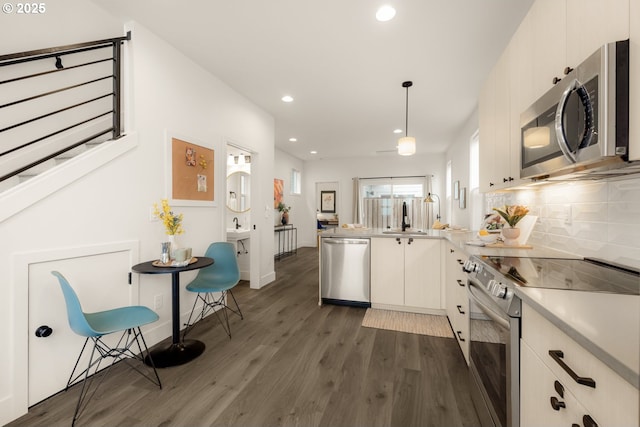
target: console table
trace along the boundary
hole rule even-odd
[[[277,236],[277,252],[274,259],[278,260],[290,255],[297,254],[297,229],[291,223],[286,225],[279,225],[274,227],[274,231]]]

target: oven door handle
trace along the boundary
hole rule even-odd
[[[473,289],[477,287],[472,281],[469,281],[468,291],[470,296],[480,309],[486,315],[505,329],[508,330],[510,329],[510,322],[502,316],[495,310],[490,307],[487,303],[480,300],[482,299],[487,300],[487,297],[481,297],[478,292]]]

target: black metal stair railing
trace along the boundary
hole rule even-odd
[[[132,39],[129,31],[126,36],[0,56],[0,182],[10,178],[85,144],[105,138],[117,139],[122,136],[121,111],[121,75],[122,63],[121,46],[124,41]]]

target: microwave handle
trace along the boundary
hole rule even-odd
[[[564,91],[556,109],[555,120],[555,131],[559,147],[566,159],[572,163],[576,163],[577,161],[575,153],[573,153],[568,145],[564,130],[563,121],[564,110],[565,110],[568,98],[572,91],[576,89],[580,84],[577,79],[573,79]]]
[[[577,163],[576,151],[572,151],[568,144],[564,130],[563,119],[564,113],[569,95],[575,90],[581,98],[583,106],[587,115],[592,116],[593,112],[590,102],[588,94],[583,86],[578,79],[573,79],[564,92],[556,110],[555,121],[555,128],[558,144],[565,158],[572,163]],[[588,146],[593,136],[594,130],[592,126],[589,126],[583,139],[579,145],[578,149]],[[586,121],[593,123],[593,116]]]

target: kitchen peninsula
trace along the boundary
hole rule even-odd
[[[553,393],[553,381],[561,381],[567,390],[564,394],[586,409],[582,413],[589,414],[601,425],[637,425],[639,380],[640,376],[640,289],[636,289],[632,278],[630,293],[624,295],[597,290],[547,289],[546,283],[539,287],[516,286],[510,289],[522,302],[522,334],[519,338],[522,354],[520,374],[524,372],[519,395],[523,424],[543,413],[552,420],[556,412],[549,405],[549,393]],[[583,262],[582,257],[540,246],[527,249],[493,248],[465,244],[474,239],[476,233],[470,231],[410,230],[404,231],[349,228],[338,228],[323,232],[320,239],[369,239],[371,243],[370,287],[372,308],[442,315],[447,316],[467,363],[470,359],[469,312],[473,313],[467,294],[467,276],[461,266],[472,256],[476,259],[529,258],[523,265],[528,265],[537,259]],[[557,355],[580,375],[594,379],[598,385],[595,394],[572,384],[574,380],[557,361]],[[605,396],[623,395],[611,405],[603,403]],[[536,330],[545,331],[542,338],[537,338]],[[539,378],[554,379],[550,382],[540,382]],[[576,281],[585,273],[578,271]],[[319,305],[323,301],[319,289]],[[537,274],[534,268],[528,274]],[[324,262],[321,252],[320,265]]]

